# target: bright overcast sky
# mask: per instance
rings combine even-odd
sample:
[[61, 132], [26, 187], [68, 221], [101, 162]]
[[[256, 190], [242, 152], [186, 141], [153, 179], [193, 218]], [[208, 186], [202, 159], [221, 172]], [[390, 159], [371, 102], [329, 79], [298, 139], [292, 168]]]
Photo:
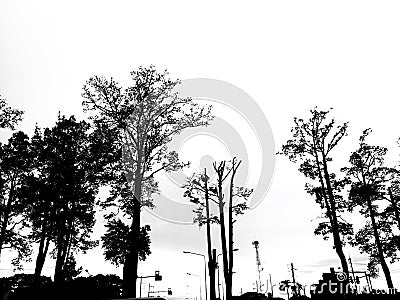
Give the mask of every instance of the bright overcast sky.
[[[25, 110], [24, 121], [19, 128], [31, 133], [36, 123], [41, 127], [54, 125], [58, 112], [83, 118], [80, 93], [85, 80], [94, 75], [112, 76], [124, 85], [129, 83], [129, 71], [152, 64], [160, 70], [168, 69], [172, 77], [185, 79], [202, 77], [226, 81], [245, 91], [257, 102], [270, 124], [277, 148], [289, 137], [293, 117], [306, 114], [307, 110], [316, 105], [322, 108], [334, 107], [334, 114], [339, 121], [350, 121], [350, 132], [343, 142], [342, 149], [334, 154], [338, 167], [344, 165], [362, 129], [370, 127], [374, 130], [371, 140], [392, 148], [394, 160], [400, 151], [394, 143], [400, 136], [398, 124], [400, 89], [400, 3], [396, 1], [175, 1], [34, 1], [0, 0], [0, 93], [13, 106]], [[331, 241], [326, 242], [313, 234], [319, 212], [317, 205], [303, 190], [305, 180], [285, 157], [277, 157], [273, 182], [267, 196], [259, 206], [242, 217], [236, 227], [236, 247], [240, 249], [235, 255], [234, 293], [251, 290], [256, 277], [255, 252], [250, 242], [260, 240], [260, 253], [265, 275], [271, 273], [275, 282], [289, 278], [287, 264], [294, 262], [299, 281], [308, 285], [318, 281], [322, 272], [339, 263]], [[164, 277], [155, 289], [171, 287], [179, 294], [193, 291], [198, 283], [196, 278], [187, 278], [186, 272], [203, 275], [202, 258], [182, 254], [182, 249], [205, 253], [205, 234], [195, 226], [171, 224], [145, 213], [144, 222], [152, 225], [152, 254], [146, 262], [140, 264], [140, 273], [147, 275], [159, 269]], [[122, 275], [122, 271], [105, 262], [100, 247], [78, 258], [78, 263], [91, 274], [114, 273]], [[222, 146], [215, 143], [209, 149], [193, 146], [205, 144], [199, 140], [185, 145], [182, 155], [195, 157], [190, 148], [217, 157]], [[356, 249], [346, 249], [346, 253], [353, 256], [358, 270], [363, 270], [365, 261]], [[392, 265], [395, 286], [400, 287], [399, 266]], [[94, 234], [99, 237], [104, 230], [100, 216]], [[11, 274], [6, 259], [0, 265], [1, 273]], [[45, 274], [52, 275], [54, 262], [49, 260], [45, 267]], [[383, 281], [373, 281], [377, 285], [384, 286]], [[3, 140], [9, 133], [1, 132]]]

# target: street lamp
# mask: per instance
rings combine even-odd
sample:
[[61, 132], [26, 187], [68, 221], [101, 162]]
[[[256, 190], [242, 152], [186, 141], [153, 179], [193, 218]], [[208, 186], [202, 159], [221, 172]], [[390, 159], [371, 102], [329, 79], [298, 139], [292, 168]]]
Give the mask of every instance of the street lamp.
[[202, 256], [204, 260], [204, 273], [205, 279], [204, 277], [205, 283], [205, 292], [206, 300], [208, 300], [207, 291], [207, 266], [206, 259], [205, 255], [193, 252], [187, 251], [183, 251], [184, 254], [190, 254], [200, 256]]
[[199, 275], [190, 273], [185, 273], [190, 276], [195, 276], [199, 278], [199, 294], [200, 300], [202, 300], [201, 291], [201, 277]]

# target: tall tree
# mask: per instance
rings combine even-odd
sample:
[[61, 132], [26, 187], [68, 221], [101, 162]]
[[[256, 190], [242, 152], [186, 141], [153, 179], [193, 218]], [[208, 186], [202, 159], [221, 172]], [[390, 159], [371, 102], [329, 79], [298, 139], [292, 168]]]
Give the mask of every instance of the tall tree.
[[30, 250], [30, 246], [27, 240], [26, 231], [27, 223], [23, 215], [26, 205], [24, 198], [20, 196], [24, 181], [26, 177], [30, 176], [32, 169], [32, 156], [30, 150], [30, 142], [28, 136], [22, 132], [17, 132], [12, 135], [7, 144], [0, 144], [0, 236], [0, 254], [3, 249], [8, 249], [17, 250], [18, 255], [14, 262], [18, 265], [20, 260], [29, 256]]
[[307, 121], [301, 118], [294, 118], [295, 126], [291, 129], [293, 138], [289, 140], [282, 146], [282, 150], [279, 154], [285, 155], [293, 162], [300, 162], [299, 171], [306, 177], [313, 181], [305, 185], [308, 193], [315, 196], [317, 204], [319, 204], [323, 212], [323, 221], [321, 221], [315, 231], [317, 235], [322, 234], [326, 240], [330, 234], [333, 236], [334, 248], [340, 260], [343, 272], [348, 273], [348, 266], [346, 258], [343, 251], [344, 241], [343, 237], [352, 233], [352, 226], [342, 219], [341, 215], [344, 211], [346, 204], [341, 193], [347, 182], [346, 178], [339, 180], [335, 174], [330, 171], [330, 165], [332, 161], [332, 153], [338, 144], [346, 134], [348, 126], [347, 123], [336, 125], [335, 119], [328, 119], [329, 111], [323, 111], [316, 108], [310, 110], [311, 116]]
[[26, 204], [25, 215], [30, 224], [31, 232], [29, 238], [32, 243], [38, 243], [38, 252], [35, 263], [34, 282], [38, 284], [46, 258], [48, 254], [52, 238], [54, 234], [55, 218], [55, 202], [54, 188], [49, 179], [49, 155], [53, 149], [46, 147], [43, 139], [43, 135], [40, 129], [36, 126], [34, 134], [31, 140], [31, 152], [33, 159], [33, 166], [34, 171], [25, 180], [21, 192], [21, 196], [24, 200]]
[[205, 168], [203, 173], [195, 174], [187, 180], [187, 183], [182, 187], [185, 189], [184, 196], [189, 198], [191, 202], [196, 204], [197, 206], [196, 210], [194, 210], [195, 214], [194, 222], [198, 223], [200, 227], [206, 224], [206, 234], [207, 246], [208, 264], [210, 288], [210, 300], [216, 300], [215, 277], [217, 263], [212, 250], [211, 223], [218, 223], [218, 218], [211, 213], [210, 205], [210, 201], [217, 203], [214, 199], [210, 199], [209, 194], [209, 183], [210, 179]]
[[[216, 197], [218, 203], [220, 231], [221, 235], [221, 244], [222, 252], [226, 294], [227, 299], [232, 299], [233, 269], [233, 248], [234, 244], [233, 237], [233, 225], [235, 221], [233, 218], [233, 214], [240, 215], [248, 208], [247, 201], [254, 190], [243, 187], [235, 187], [234, 182], [238, 167], [242, 163], [234, 158], [230, 162], [223, 161], [219, 163], [214, 162], [213, 166], [216, 173], [217, 181], [215, 185], [210, 190], [210, 194]], [[228, 230], [226, 233], [225, 214], [224, 210], [226, 206], [228, 206]], [[224, 188], [227, 180], [227, 197], [225, 197]], [[234, 198], [240, 199], [245, 201], [238, 201], [234, 206]]]
[[[21, 259], [26, 258], [30, 251], [30, 247], [26, 242], [26, 238], [18, 231], [26, 225], [25, 221], [20, 219], [24, 206], [18, 196], [18, 192], [21, 186], [20, 182], [23, 177], [27, 176], [30, 170], [30, 155], [28, 154], [29, 142], [27, 136], [21, 132], [18, 132], [9, 139], [8, 144], [4, 145], [0, 143], [0, 189], [1, 193], [0, 214], [0, 257], [3, 248], [13, 249], [17, 249], [18, 256], [13, 262], [18, 266]], [[8, 128], [14, 130], [16, 125], [22, 120], [23, 111], [9, 107], [6, 101], [0, 94], [0, 129]], [[20, 157], [17, 156], [18, 149], [22, 151]]]
[[[350, 205], [350, 210], [354, 207], [360, 207], [360, 213], [370, 221], [367, 223], [356, 236], [356, 240], [360, 245], [361, 250], [370, 254], [370, 262], [371, 268], [377, 261], [381, 266], [385, 276], [388, 288], [393, 288], [393, 284], [389, 268], [385, 259], [387, 255], [393, 253], [386, 240], [387, 233], [392, 231], [389, 223], [384, 220], [379, 220], [378, 201], [382, 201], [385, 197], [386, 187], [392, 173], [390, 169], [384, 166], [384, 159], [387, 152], [387, 148], [379, 146], [373, 146], [366, 143], [366, 139], [372, 130], [366, 129], [361, 136], [358, 149], [351, 154], [350, 159], [350, 166], [342, 169], [353, 179], [349, 195]], [[373, 243], [369, 242], [368, 238], [372, 238]]]
[[[253, 191], [252, 189], [236, 186], [234, 182], [236, 174], [241, 162], [234, 158], [230, 161], [213, 162], [213, 168], [216, 174], [216, 178], [214, 182], [210, 182], [206, 173], [202, 174], [195, 174], [184, 187], [185, 189], [185, 196], [189, 197], [190, 201], [198, 205], [195, 211], [195, 216], [194, 221], [200, 225], [207, 224], [208, 226], [212, 223], [218, 223], [220, 227], [220, 236], [223, 261], [223, 267], [225, 282], [225, 293], [227, 299], [231, 299], [232, 295], [233, 257], [234, 247], [233, 232], [234, 230], [233, 225], [236, 221], [234, 216], [241, 215], [248, 208], [247, 202]], [[218, 213], [214, 215], [210, 213], [209, 203], [214, 203], [217, 207]], [[211, 249], [211, 238], [207, 237], [209, 250]], [[209, 252], [209, 262], [214, 261], [210, 252]], [[215, 279], [210, 276], [210, 280]], [[207, 235], [209, 234], [209, 230], [207, 230]], [[225, 215], [227, 210], [228, 216]]]
[[[136, 289], [137, 271], [140, 248], [141, 226], [140, 213], [143, 206], [152, 202], [147, 196], [158, 190], [154, 177], [160, 171], [170, 172], [183, 168], [186, 164], [179, 161], [177, 152], [169, 151], [167, 146], [173, 137], [188, 128], [208, 125], [211, 120], [210, 107], [203, 107], [194, 102], [191, 98], [182, 98], [172, 90], [180, 83], [169, 78], [167, 72], [161, 73], [157, 72], [154, 67], [141, 67], [136, 71], [131, 72], [132, 80], [132, 85], [124, 89], [117, 84], [113, 79], [108, 80], [103, 77], [95, 76], [89, 79], [83, 88], [84, 110], [92, 112], [92, 119], [107, 126], [112, 130], [120, 130], [118, 138], [119, 146], [124, 149], [122, 168], [125, 172], [133, 195], [133, 199], [122, 192], [118, 199], [123, 205], [131, 223], [129, 228], [132, 240], [131, 247], [125, 254], [123, 273], [123, 285], [124, 295], [130, 297], [136, 297]], [[116, 192], [119, 187], [124, 190], [126, 185], [120, 185], [117, 181]]]
[[55, 216], [56, 216], [54, 241], [56, 262], [54, 278], [55, 282], [63, 282], [65, 278], [65, 270], [66, 264], [75, 251], [79, 250], [85, 251], [96, 245], [96, 241], [92, 241], [90, 237], [95, 221], [95, 199], [98, 191], [97, 170], [98, 165], [91, 149], [88, 136], [89, 124], [83, 121], [77, 122], [74, 117], [67, 118], [63, 116], [58, 121], [54, 127], [50, 130], [45, 131], [44, 136], [44, 141], [52, 150], [49, 163], [50, 179], [54, 184], [56, 197], [55, 204]]
[[95, 220], [95, 200], [101, 180], [98, 172], [102, 170], [103, 160], [98, 145], [94, 140], [89, 124], [83, 121], [78, 121], [72, 116], [68, 118], [60, 115], [54, 127], [42, 130], [36, 129], [32, 142], [32, 153], [34, 157], [34, 174], [27, 179], [23, 193], [28, 200], [27, 215], [32, 225], [31, 241], [39, 243], [35, 274], [39, 277], [49, 249], [50, 243], [54, 245], [51, 253], [56, 260], [54, 279], [57, 284], [62, 283], [71, 270], [74, 252], [85, 251], [96, 245], [97, 241], [92, 241], [90, 237]]

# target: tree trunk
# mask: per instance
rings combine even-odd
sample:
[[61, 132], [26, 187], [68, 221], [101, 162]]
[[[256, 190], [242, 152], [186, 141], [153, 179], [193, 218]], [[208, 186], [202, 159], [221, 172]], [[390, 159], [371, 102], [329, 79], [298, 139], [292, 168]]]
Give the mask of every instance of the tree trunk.
[[36, 283], [39, 279], [44, 265], [48, 250], [50, 242], [50, 240], [47, 236], [47, 230], [45, 226], [46, 225], [43, 225], [40, 242], [39, 245], [38, 254], [36, 260], [35, 271], [34, 276], [34, 280]]
[[215, 300], [216, 298], [215, 285], [215, 269], [216, 265], [215, 258], [215, 252], [213, 256], [211, 236], [211, 231], [209, 205], [208, 182], [208, 178], [205, 169], [204, 177], [205, 175], [205, 193], [206, 215], [206, 221], [207, 240], [208, 260], [208, 265], [210, 284], [209, 283], [210, 289], [210, 300]]
[[[139, 255], [138, 240], [140, 235], [141, 221], [140, 219], [141, 215], [141, 200], [142, 178], [140, 168], [137, 168], [135, 175], [134, 192], [134, 208], [131, 226], [130, 229], [130, 241], [132, 241], [132, 245], [131, 249], [127, 254], [124, 264], [123, 269], [123, 293], [124, 297], [129, 297], [136, 298], [136, 286], [138, 263]], [[138, 165], [142, 164], [139, 160]]]
[[7, 212], [3, 212], [3, 219], [1, 224], [0, 235], [0, 259], [1, 257], [1, 253], [5, 242], [5, 238], [7, 225], [8, 219], [6, 213]]
[[232, 295], [233, 275], [233, 197], [234, 179], [236, 172], [237, 168], [239, 167], [240, 163], [236, 166], [235, 165], [235, 159], [233, 159], [232, 172], [230, 183], [229, 205], [228, 216], [228, 222], [229, 226], [228, 231], [229, 236], [228, 240], [229, 246], [229, 260], [228, 273], [229, 277], [227, 283], [226, 282], [227, 287], [225, 288], [229, 289], [229, 294]]
[[[216, 276], [217, 260], [217, 256], [216, 249], [213, 249], [212, 252], [212, 261], [211, 259], [213, 266], [212, 271], [210, 274], [210, 282], [212, 282], [213, 284], [210, 283], [210, 299], [212, 295], [214, 298], [214, 300], [217, 299], [216, 294]], [[212, 272], [212, 277], [211, 275]]]
[[60, 240], [60, 244], [57, 245], [57, 253], [55, 269], [54, 277], [54, 281], [56, 285], [59, 285], [63, 283], [64, 281], [63, 270], [64, 262], [63, 258], [64, 256], [62, 252], [63, 248], [62, 242]]
[[63, 233], [59, 233], [59, 237], [57, 239], [57, 256], [55, 270], [54, 281], [56, 284], [60, 284], [64, 283], [65, 279], [65, 274], [64, 269], [71, 240], [71, 232], [73, 224], [73, 216], [70, 216], [67, 223], [63, 229]]
[[229, 284], [229, 280], [228, 259], [227, 247], [226, 234], [225, 224], [224, 211], [223, 195], [222, 188], [222, 177], [218, 177], [218, 193], [219, 203], [220, 223], [221, 245], [222, 250], [223, 262], [223, 266], [225, 282], [226, 298], [226, 300], [231, 300], [231, 292]]
[[390, 271], [387, 264], [384, 256], [384, 252], [382, 246], [375, 218], [375, 214], [372, 206], [372, 202], [369, 195], [366, 195], [366, 198], [370, 215], [371, 223], [373, 228], [373, 232], [378, 253], [378, 255], [383, 272], [384, 273], [388, 288], [393, 288], [393, 283], [391, 277]]
[[57, 284], [61, 284], [65, 282], [65, 274], [64, 270], [67, 257], [68, 248], [69, 244], [69, 237], [66, 237], [66, 239], [62, 241], [59, 247], [58, 246], [56, 265], [55, 269], [54, 282]]
[[[131, 297], [135, 298], [136, 296], [136, 284], [137, 274], [138, 260], [138, 256], [136, 253], [137, 251], [133, 247], [129, 254], [127, 255], [123, 268], [123, 296], [126, 297]], [[135, 228], [131, 227], [132, 234], [134, 234], [134, 229]], [[134, 224], [131, 225], [135, 226]]]
[[322, 153], [323, 165], [323, 169], [324, 177], [330, 205], [332, 217], [331, 225], [333, 238], [334, 238], [334, 244], [335, 250], [340, 260], [343, 272], [346, 273], [348, 279], [349, 270], [347, 262], [345, 255], [343, 251], [343, 243], [341, 239], [339, 226], [337, 218], [336, 209], [336, 204], [335, 199], [333, 194], [333, 190], [331, 185], [330, 178], [327, 165], [327, 160], [323, 151]]
[[14, 196], [14, 183], [12, 183], [10, 189], [9, 196], [8, 194], [7, 204], [5, 209], [2, 213], [2, 220], [0, 232], [0, 257], [1, 259], [1, 254], [5, 241], [6, 233], [10, 215], [11, 204], [12, 204]]

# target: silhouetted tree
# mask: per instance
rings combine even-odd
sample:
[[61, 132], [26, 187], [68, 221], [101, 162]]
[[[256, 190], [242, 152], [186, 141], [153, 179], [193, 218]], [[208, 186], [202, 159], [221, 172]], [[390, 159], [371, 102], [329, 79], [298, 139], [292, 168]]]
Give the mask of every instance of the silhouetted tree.
[[284, 280], [279, 283], [279, 290], [282, 291], [286, 291], [287, 295], [287, 299], [289, 300], [290, 295], [289, 293], [290, 287], [291, 289], [292, 282], [289, 280]]
[[23, 112], [17, 109], [14, 109], [8, 106], [6, 100], [1, 97], [1, 94], [0, 96], [0, 128], [4, 128], [15, 129], [15, 125], [21, 121], [22, 119]]
[[[115, 173], [115, 177], [110, 182], [110, 195], [106, 200], [99, 203], [106, 213], [104, 216], [107, 221], [106, 227], [107, 231], [102, 238], [102, 246], [106, 260], [110, 260], [115, 265], [124, 265], [130, 250], [136, 245], [138, 249], [138, 259], [143, 261], [151, 254], [150, 245], [151, 241], [148, 233], [151, 229], [149, 225], [140, 226], [139, 236], [135, 236], [136, 232], [132, 230], [128, 222], [133, 214], [134, 210], [134, 204], [136, 200], [132, 192], [132, 188], [126, 178], [122, 166], [124, 161], [120, 161], [113, 167], [119, 166], [120, 171]], [[151, 195], [158, 192], [157, 185], [152, 179], [142, 185], [142, 197], [141, 206], [145, 205], [152, 208]]]
[[20, 260], [28, 258], [31, 250], [30, 245], [27, 240], [26, 229], [28, 225], [23, 215], [26, 205], [23, 197], [20, 197], [21, 190], [24, 181], [26, 177], [30, 176], [32, 169], [32, 156], [30, 150], [30, 142], [28, 136], [22, 132], [17, 132], [12, 135], [7, 144], [0, 144], [0, 254], [3, 249], [8, 249], [17, 250], [18, 255], [12, 262], [18, 267]]
[[[24, 220], [21, 220], [21, 213], [23, 209], [23, 205], [17, 195], [17, 192], [20, 187], [20, 181], [21, 177], [26, 176], [30, 169], [29, 165], [31, 161], [27, 160], [24, 164], [24, 159], [28, 158], [28, 152], [29, 142], [27, 136], [20, 132], [12, 137], [6, 145], [0, 144], [0, 190], [1, 194], [0, 209], [0, 257], [3, 248], [18, 250], [18, 255], [14, 263], [19, 264], [19, 260], [29, 253], [29, 247], [26, 245], [24, 236], [20, 234], [20, 230], [25, 225]], [[14, 109], [9, 106], [4, 98], [0, 96], [0, 130], [5, 128], [14, 130], [17, 123], [19, 123], [22, 119], [23, 112], [17, 109]], [[20, 157], [16, 156], [19, 148], [22, 152]], [[13, 165], [15, 162], [15, 168]]]
[[[397, 234], [393, 234], [393, 243], [397, 245], [398, 250], [400, 250], [400, 233], [399, 235], [400, 227], [400, 172], [397, 165], [397, 169], [392, 170], [393, 177], [387, 190], [387, 196], [386, 198], [389, 204], [384, 210], [383, 215], [387, 220], [392, 222], [393, 226], [398, 229]], [[400, 145], [400, 139], [396, 142]]]
[[75, 256], [72, 254], [68, 256], [65, 262], [63, 269], [63, 274], [64, 278], [66, 281], [70, 281], [78, 276], [82, 273], [83, 269], [82, 267], [77, 267]]
[[32, 243], [38, 243], [38, 253], [36, 259], [34, 278], [35, 283], [38, 283], [49, 249], [51, 241], [54, 236], [54, 229], [56, 218], [56, 207], [55, 202], [56, 196], [54, 186], [51, 175], [50, 160], [51, 152], [54, 150], [44, 142], [42, 131], [36, 126], [34, 134], [31, 140], [31, 146], [30, 150], [33, 158], [33, 166], [34, 172], [31, 173], [29, 177], [26, 177], [20, 194], [25, 200], [26, 206], [24, 214], [27, 221], [29, 221], [31, 230], [29, 238]]
[[[279, 290], [282, 291], [286, 291], [288, 300], [289, 299], [297, 299], [302, 298], [301, 293], [302, 289], [305, 296], [305, 286], [297, 282], [294, 282], [290, 280], [284, 280], [279, 283]], [[290, 293], [292, 294], [292, 297], [290, 297]]]
[[[69, 214], [74, 214], [72, 207], [73, 197], [78, 196], [76, 200], [84, 202], [88, 200], [87, 204], [89, 208], [87, 217], [83, 211], [77, 215], [78, 220], [73, 220], [74, 216], [69, 216], [73, 225], [80, 229], [71, 228], [72, 236], [69, 243], [73, 246], [72, 250], [81, 249], [80, 245], [75, 248], [74, 243], [80, 244], [79, 231], [84, 232], [91, 229], [91, 220], [93, 212], [92, 206], [98, 187], [112, 176], [108, 167], [111, 161], [117, 160], [116, 155], [113, 150], [109, 134], [102, 134], [102, 128], [98, 127], [90, 130], [89, 124], [82, 122], [78, 122], [72, 117], [68, 119], [64, 117], [59, 117], [57, 124], [52, 128], [41, 129], [36, 127], [32, 140], [31, 151], [34, 157], [34, 174], [26, 180], [22, 194], [26, 199], [27, 206], [26, 215], [31, 224], [32, 231], [30, 237], [31, 241], [38, 244], [38, 253], [36, 258], [35, 279], [39, 278], [51, 244], [57, 243], [57, 237], [60, 233], [60, 226], [66, 226], [60, 222], [60, 213], [66, 214], [67, 209], [63, 208], [63, 204], [70, 209]], [[96, 244], [89, 241], [88, 237], [86, 233], [81, 236], [83, 244], [83, 250]], [[64, 260], [67, 264], [71, 258], [67, 256], [63, 259], [61, 254], [59, 261]], [[64, 162], [69, 169], [64, 171]], [[75, 204], [73, 209], [79, 209], [80, 203], [77, 208]], [[71, 170], [70, 174], [64, 173]]]
[[384, 158], [387, 152], [387, 148], [379, 146], [374, 146], [366, 144], [366, 139], [371, 131], [371, 129], [364, 130], [359, 140], [359, 148], [350, 155], [350, 167], [342, 168], [352, 179], [351, 189], [349, 195], [350, 204], [349, 208], [360, 207], [360, 213], [370, 221], [356, 234], [356, 243], [360, 245], [360, 249], [370, 255], [370, 266], [371, 270], [378, 261], [381, 266], [387, 282], [388, 288], [393, 288], [391, 276], [385, 257], [394, 255], [395, 251], [387, 240], [387, 235], [392, 232], [391, 225], [384, 219], [379, 219], [380, 214], [378, 210], [377, 202], [383, 200], [386, 192], [386, 186], [392, 174], [392, 170], [384, 166]]
[[[131, 72], [133, 83], [130, 87], [123, 89], [112, 79], [108, 80], [103, 77], [95, 76], [89, 79], [83, 89], [82, 95], [85, 99], [83, 103], [85, 110], [94, 113], [91, 118], [99, 122], [105, 124], [111, 129], [120, 130], [118, 140], [120, 147], [124, 147], [124, 163], [122, 168], [126, 174], [133, 196], [125, 198], [126, 194], [115, 199], [120, 201], [130, 219], [130, 235], [132, 239], [131, 248], [125, 254], [123, 273], [123, 286], [125, 296], [136, 297], [136, 289], [137, 269], [140, 249], [139, 244], [141, 228], [140, 214], [142, 205], [148, 205], [150, 201], [143, 200], [154, 191], [159, 190], [153, 176], [160, 171], [170, 172], [180, 169], [186, 165], [180, 162], [176, 152], [168, 150], [167, 144], [171, 141], [172, 137], [187, 128], [205, 126], [211, 121], [210, 108], [200, 106], [188, 98], [181, 98], [172, 90], [180, 82], [169, 79], [167, 72], [159, 73], [153, 67], [145, 68], [141, 67], [136, 71]], [[126, 185], [121, 185], [120, 180], [113, 186], [114, 194], [118, 193], [119, 186], [124, 191]]]
[[48, 143], [52, 150], [50, 157], [50, 168], [51, 176], [53, 180], [56, 197], [55, 203], [56, 209], [55, 235], [54, 239], [55, 249], [54, 254], [56, 258], [56, 262], [54, 280], [56, 283], [64, 281], [65, 277], [65, 267], [68, 260], [73, 253], [78, 250], [85, 251], [97, 245], [97, 241], [92, 241], [90, 237], [95, 220], [94, 216], [95, 212], [95, 199], [98, 191], [97, 170], [97, 162], [92, 155], [88, 136], [89, 124], [83, 121], [77, 122], [74, 117], [67, 118], [61, 117], [53, 128], [44, 132], [44, 141]]
[[399, 173], [396, 171], [393, 179], [390, 183], [390, 185], [387, 190], [387, 195], [386, 199], [388, 200], [389, 204], [385, 209], [382, 214], [382, 216], [386, 221], [391, 223], [393, 227], [397, 228], [397, 234], [395, 234], [393, 230], [392, 235], [392, 243], [396, 246], [399, 251], [400, 249], [400, 233], [399, 235], [400, 227], [400, 182], [398, 178]]
[[103, 160], [99, 158], [98, 148], [93, 146], [89, 123], [82, 121], [78, 122], [73, 116], [67, 118], [60, 115], [54, 127], [44, 129], [42, 133], [37, 127], [32, 142], [32, 152], [35, 156], [35, 174], [29, 178], [24, 189], [25, 197], [30, 200], [27, 210], [27, 215], [32, 225], [32, 241], [39, 243], [38, 255], [36, 261], [36, 267], [35, 271], [36, 277], [40, 276], [41, 271], [49, 249], [50, 241], [55, 245], [51, 253], [56, 260], [54, 280], [57, 284], [62, 283], [70, 272], [73, 255], [76, 251], [85, 251], [97, 245], [97, 241], [92, 241], [90, 237], [95, 220], [94, 216], [95, 212], [94, 205], [100, 182], [98, 171], [102, 169]]
[[200, 227], [206, 225], [207, 246], [208, 262], [208, 266], [210, 282], [210, 299], [212, 300], [216, 299], [215, 278], [215, 274], [217, 266], [216, 258], [214, 257], [212, 249], [211, 227], [211, 223], [217, 223], [218, 219], [217, 216], [211, 214], [210, 209], [210, 201], [217, 202], [209, 197], [209, 182], [210, 178], [207, 174], [207, 170], [204, 168], [204, 173], [194, 174], [187, 182], [183, 187], [185, 189], [184, 196], [189, 198], [191, 202], [197, 204], [198, 208], [194, 212], [197, 214], [193, 221], [198, 223]]
[[293, 162], [300, 162], [299, 171], [312, 180], [313, 184], [307, 184], [306, 187], [307, 192], [316, 197], [316, 201], [320, 206], [323, 211], [323, 217], [325, 221], [320, 222], [314, 233], [318, 235], [323, 235], [326, 240], [331, 233], [334, 241], [334, 247], [342, 265], [342, 270], [348, 274], [348, 265], [343, 250], [344, 241], [343, 237], [352, 233], [352, 226], [342, 219], [341, 215], [346, 207], [346, 204], [341, 194], [342, 189], [348, 183], [346, 179], [339, 180], [335, 174], [330, 172], [330, 164], [332, 161], [332, 152], [341, 140], [346, 135], [348, 123], [337, 125], [334, 119], [327, 119], [328, 111], [323, 111], [315, 108], [310, 111], [311, 115], [310, 119], [294, 118], [295, 126], [291, 129], [293, 138], [289, 140], [282, 146], [282, 150], [279, 154], [285, 155]]
[[[216, 174], [215, 182], [210, 182], [206, 172], [201, 174], [195, 174], [190, 178], [185, 186], [185, 197], [189, 197], [190, 201], [198, 205], [198, 209], [194, 210], [195, 214], [194, 221], [200, 225], [207, 224], [208, 227], [212, 223], [218, 223], [220, 226], [220, 234], [226, 294], [227, 299], [231, 299], [232, 295], [233, 257], [233, 225], [236, 221], [233, 215], [237, 216], [243, 214], [248, 207], [246, 203], [254, 190], [248, 188], [235, 186], [234, 182], [235, 176], [241, 162], [234, 158], [230, 161], [214, 162], [213, 167]], [[218, 214], [216, 215], [210, 213], [209, 205], [210, 201], [218, 206]], [[211, 249], [211, 237], [208, 237], [210, 231], [207, 230], [207, 239], [210, 246], [207, 248]], [[212, 257], [209, 252], [209, 261], [212, 261]], [[226, 209], [228, 212], [227, 221], [225, 214]], [[228, 226], [228, 230], [226, 230], [226, 222]]]

